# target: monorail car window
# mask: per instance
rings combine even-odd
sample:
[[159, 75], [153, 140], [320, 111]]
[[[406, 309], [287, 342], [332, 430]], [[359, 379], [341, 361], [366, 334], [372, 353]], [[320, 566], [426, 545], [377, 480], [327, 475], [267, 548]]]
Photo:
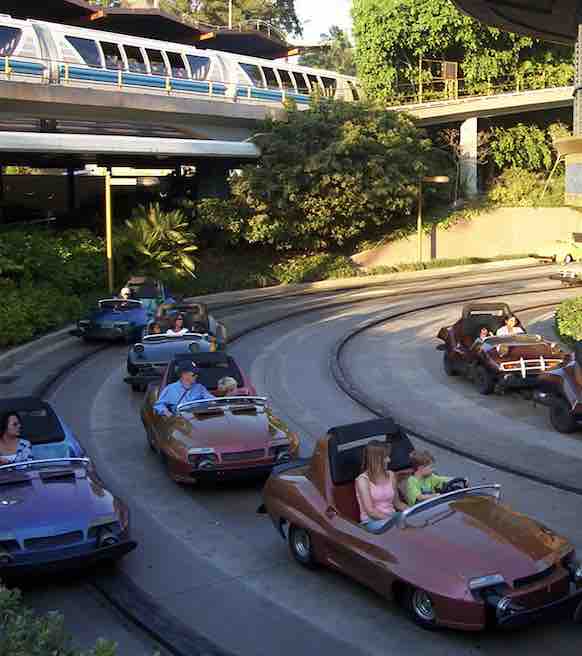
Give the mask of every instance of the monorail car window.
[[187, 55], [188, 62], [189, 62], [193, 79], [198, 80], [206, 80], [209, 74], [211, 63], [210, 58], [202, 56], [194, 55]]
[[128, 62], [128, 67], [129, 71], [136, 73], [146, 73], [147, 69], [140, 48], [133, 46], [124, 46], [124, 47]]
[[83, 60], [84, 63], [88, 66], [96, 68], [101, 68], [101, 57], [96, 42], [92, 40], [78, 37], [67, 36], [66, 40], [75, 50]]
[[22, 30], [16, 28], [0, 26], [0, 56], [9, 56], [13, 54], [22, 36]]
[[188, 78], [188, 73], [186, 65], [183, 59], [181, 54], [178, 53], [166, 52], [169, 62], [171, 69], [171, 73], [173, 77], [180, 78]]
[[328, 97], [334, 97], [336, 93], [337, 87], [337, 80], [333, 78], [325, 77], [320, 77], [324, 87], [324, 95]]
[[306, 80], [303, 74], [298, 72], [293, 72], [293, 74], [296, 84], [297, 89], [300, 94], [309, 95], [309, 88]]
[[167, 76], [168, 74], [165, 62], [163, 56], [161, 52], [156, 50], [146, 49], [146, 52], [149, 60], [151, 73], [155, 75]]
[[281, 80], [282, 85], [284, 89], [290, 91], [294, 91], [295, 87], [293, 81], [289, 72], [285, 70], [278, 69], [279, 76]]
[[263, 66], [262, 68], [266, 81], [268, 89], [274, 89], [279, 90], [280, 86], [275, 73], [273, 69], [268, 67]]
[[264, 88], [266, 83], [263, 80], [259, 66], [252, 64], [244, 63], [240, 63], [241, 67], [251, 80], [252, 85], [257, 87]]
[[106, 42], [101, 42], [101, 46], [105, 57], [105, 65], [107, 69], [119, 70], [123, 70], [124, 68], [123, 58], [120, 50], [117, 44]]
[[317, 93], [321, 91], [319, 83], [317, 76], [316, 76], [312, 74], [308, 74], [307, 76], [309, 80], [311, 87], [311, 92], [313, 93]]

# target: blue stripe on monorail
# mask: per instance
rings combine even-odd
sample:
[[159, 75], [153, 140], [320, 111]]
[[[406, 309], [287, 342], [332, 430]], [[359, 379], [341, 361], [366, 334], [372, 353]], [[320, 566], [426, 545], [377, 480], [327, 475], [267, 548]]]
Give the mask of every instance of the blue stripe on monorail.
[[[237, 97], [242, 98], [273, 101], [278, 102], [283, 102], [283, 94], [281, 91], [271, 90], [253, 87], [237, 87]], [[286, 93], [284, 98], [293, 100], [301, 104], [308, 104], [310, 101], [310, 97], [305, 95], [293, 93]]]
[[[9, 71], [19, 74], [22, 74], [38, 76], [42, 76], [45, 70], [45, 65], [40, 63], [9, 59]], [[6, 72], [6, 58], [0, 58], [0, 72]]]

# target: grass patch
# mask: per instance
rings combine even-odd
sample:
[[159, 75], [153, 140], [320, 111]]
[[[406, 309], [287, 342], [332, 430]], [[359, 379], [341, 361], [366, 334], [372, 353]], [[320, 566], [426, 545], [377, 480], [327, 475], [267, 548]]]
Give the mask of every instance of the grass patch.
[[444, 258], [431, 260], [421, 263], [415, 262], [381, 266], [374, 267], [367, 269], [365, 275], [377, 275], [404, 272], [409, 272], [467, 265], [488, 263], [498, 261], [521, 259], [529, 257], [527, 254], [512, 254], [510, 255], [500, 255], [488, 258], [476, 257]]

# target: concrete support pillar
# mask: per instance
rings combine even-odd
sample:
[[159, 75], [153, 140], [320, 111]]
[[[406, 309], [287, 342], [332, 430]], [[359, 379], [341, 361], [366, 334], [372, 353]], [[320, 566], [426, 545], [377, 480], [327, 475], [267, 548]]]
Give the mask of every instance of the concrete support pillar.
[[208, 161], [196, 165], [196, 185], [197, 191], [196, 195], [198, 200], [206, 198], [216, 198], [225, 199], [229, 197], [230, 193], [230, 189], [228, 181], [229, 173], [229, 167], [222, 162]]
[[472, 197], [478, 194], [478, 119], [476, 117], [467, 119], [461, 124], [460, 135], [460, 185], [461, 195]]

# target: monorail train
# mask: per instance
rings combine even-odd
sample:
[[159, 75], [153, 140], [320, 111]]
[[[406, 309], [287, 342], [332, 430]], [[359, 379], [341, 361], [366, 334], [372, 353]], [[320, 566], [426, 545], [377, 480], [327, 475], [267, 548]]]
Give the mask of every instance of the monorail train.
[[312, 93], [350, 101], [359, 100], [361, 92], [357, 79], [337, 73], [211, 50], [199, 49], [190, 46], [34, 20], [19, 20], [0, 13], [0, 82], [5, 79], [131, 91], [203, 95], [251, 103], [280, 103], [287, 99], [293, 99], [299, 107], [308, 105]]

